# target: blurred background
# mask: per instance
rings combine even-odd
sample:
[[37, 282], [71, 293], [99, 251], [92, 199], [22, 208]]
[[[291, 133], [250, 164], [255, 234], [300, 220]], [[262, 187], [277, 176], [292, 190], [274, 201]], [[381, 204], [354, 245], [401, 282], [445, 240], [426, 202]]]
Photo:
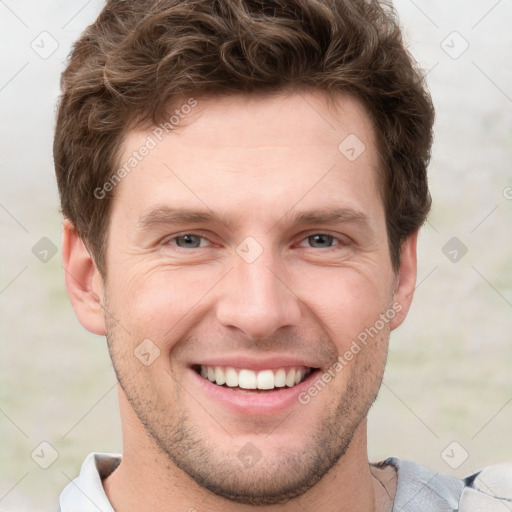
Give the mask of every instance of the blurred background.
[[[486, 465], [512, 459], [512, 30], [512, 2], [508, 0], [403, 0], [395, 2], [409, 47], [425, 72], [437, 111], [436, 136], [430, 173], [433, 211], [420, 236], [418, 285], [412, 309], [405, 325], [392, 334], [389, 363], [380, 395], [369, 416], [369, 451], [372, 461], [393, 455], [416, 461], [437, 471], [464, 476]], [[60, 254], [61, 221], [51, 153], [56, 101], [59, 91], [59, 76], [72, 43], [101, 10], [103, 1], [0, 0], [0, 228], [2, 233], [0, 283], [1, 322], [0, 461], [0, 511], [56, 511], [60, 490], [76, 476], [83, 460], [90, 451], [120, 452], [122, 448], [115, 382], [104, 339], [87, 333], [75, 318], [65, 293]]]

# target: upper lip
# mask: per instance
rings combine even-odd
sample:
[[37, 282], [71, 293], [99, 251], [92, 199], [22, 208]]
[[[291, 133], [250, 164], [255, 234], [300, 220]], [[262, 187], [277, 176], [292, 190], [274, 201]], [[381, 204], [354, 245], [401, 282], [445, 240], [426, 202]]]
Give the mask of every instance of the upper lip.
[[196, 361], [192, 365], [229, 367], [245, 369], [249, 369], [254, 371], [258, 371], [268, 369], [275, 369], [289, 367], [305, 367], [318, 368], [321, 366], [316, 362], [306, 359], [283, 355], [263, 358], [259, 358], [241, 355], [237, 356], [230, 355], [222, 357], [206, 358]]

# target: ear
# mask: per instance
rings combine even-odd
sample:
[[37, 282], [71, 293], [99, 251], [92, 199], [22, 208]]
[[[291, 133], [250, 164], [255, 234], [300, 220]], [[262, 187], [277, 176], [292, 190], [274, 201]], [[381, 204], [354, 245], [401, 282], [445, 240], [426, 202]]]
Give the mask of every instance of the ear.
[[404, 241], [401, 248], [400, 266], [396, 276], [396, 282], [393, 297], [395, 306], [393, 306], [396, 313], [395, 317], [391, 320], [390, 325], [392, 330], [400, 326], [405, 319], [410, 308], [416, 284], [417, 272], [417, 244], [418, 232], [416, 232]]
[[63, 234], [62, 245], [63, 263], [65, 274], [65, 282], [69, 298], [78, 320], [86, 329], [95, 334], [102, 335], [106, 332], [102, 305], [104, 295], [103, 280], [93, 260], [70, 220], [65, 220], [63, 224]]

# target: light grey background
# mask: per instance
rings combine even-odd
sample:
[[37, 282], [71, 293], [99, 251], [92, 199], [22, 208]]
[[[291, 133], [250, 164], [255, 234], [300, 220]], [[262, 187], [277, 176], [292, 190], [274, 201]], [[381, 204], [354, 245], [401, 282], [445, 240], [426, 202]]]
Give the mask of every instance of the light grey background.
[[[394, 455], [414, 460], [442, 472], [465, 475], [485, 465], [512, 459], [512, 170], [512, 52], [512, 0], [402, 0], [396, 3], [411, 50], [425, 70], [437, 110], [436, 135], [430, 178], [435, 208], [420, 238], [418, 288], [408, 322], [392, 335], [389, 364], [380, 396], [370, 414], [369, 449], [372, 461]], [[56, 510], [59, 491], [76, 475], [83, 459], [91, 451], [121, 451], [115, 382], [104, 339], [88, 334], [77, 322], [65, 294], [59, 253], [51, 257], [53, 246], [60, 247], [60, 219], [51, 153], [54, 114], [60, 74], [71, 44], [100, 11], [101, 1], [0, 0], [0, 225], [2, 230], [0, 288], [2, 323], [0, 427], [2, 442], [0, 456], [0, 511]]]

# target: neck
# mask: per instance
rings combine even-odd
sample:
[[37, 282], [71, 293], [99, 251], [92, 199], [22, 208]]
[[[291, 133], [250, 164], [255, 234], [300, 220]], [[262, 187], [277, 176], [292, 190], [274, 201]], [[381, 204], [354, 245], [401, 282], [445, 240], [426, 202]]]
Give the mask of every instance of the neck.
[[373, 476], [368, 463], [366, 444], [367, 437], [365, 420], [359, 425], [345, 454], [317, 484], [301, 496], [279, 505], [259, 506], [245, 505], [229, 501], [210, 492], [199, 485], [185, 473], [173, 464], [148, 436], [137, 418], [120, 396], [121, 410], [123, 417], [123, 459], [117, 470], [104, 481], [104, 487], [108, 497], [117, 512], [127, 512], [131, 510], [151, 510], [155, 512], [174, 512], [186, 510], [194, 511], [207, 510], [211, 512], [289, 512], [300, 510], [321, 510], [327, 512], [347, 512], [356, 510], [362, 512], [382, 512], [383, 508], [382, 484]]

